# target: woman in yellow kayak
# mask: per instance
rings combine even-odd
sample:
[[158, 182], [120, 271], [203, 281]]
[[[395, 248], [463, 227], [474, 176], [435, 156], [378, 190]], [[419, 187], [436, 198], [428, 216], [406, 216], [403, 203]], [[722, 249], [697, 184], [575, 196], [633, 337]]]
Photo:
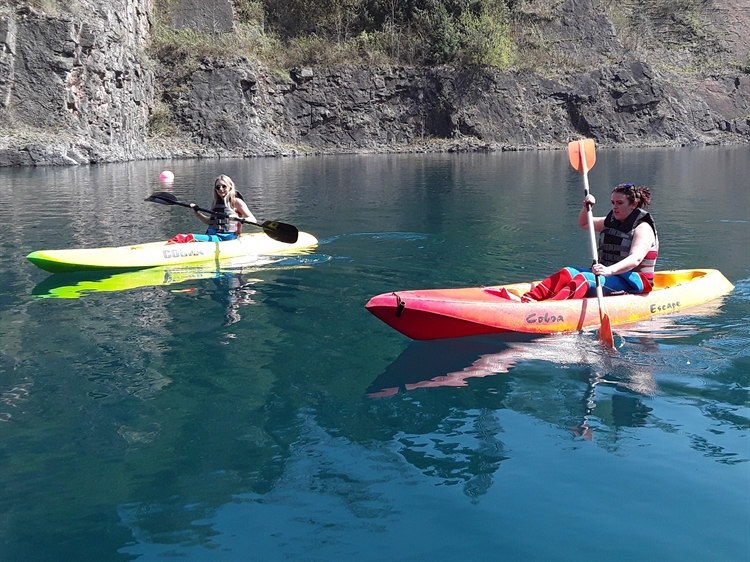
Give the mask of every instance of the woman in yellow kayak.
[[236, 220], [237, 217], [247, 219], [253, 222], [257, 222], [254, 216], [242, 198], [236, 191], [234, 183], [230, 177], [225, 175], [221, 175], [215, 179], [211, 215], [198, 210], [195, 203], [190, 205], [198, 218], [208, 226], [207, 234], [192, 234], [193, 240], [213, 242], [231, 240], [238, 237], [241, 231], [241, 222]]
[[[627, 183], [617, 185], [612, 192], [611, 198], [612, 210], [606, 217], [593, 217], [594, 230], [600, 233], [598, 262], [589, 269], [564, 268], [541, 282], [523, 296], [522, 301], [561, 300], [571, 298], [592, 297], [596, 295], [596, 283], [595, 274], [599, 276], [603, 294], [628, 293], [635, 294], [648, 292], [652, 289], [655, 265], [659, 249], [659, 243], [655, 224], [651, 215], [645, 211], [650, 202], [651, 195], [648, 187], [637, 187], [632, 184]], [[590, 193], [584, 200], [578, 219], [579, 227], [588, 228], [588, 205], [594, 206], [596, 200]]]

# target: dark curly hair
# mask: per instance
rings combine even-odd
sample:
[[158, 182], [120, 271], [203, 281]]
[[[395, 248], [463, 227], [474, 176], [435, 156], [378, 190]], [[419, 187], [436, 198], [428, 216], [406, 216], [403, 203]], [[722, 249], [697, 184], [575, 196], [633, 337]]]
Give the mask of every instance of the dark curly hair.
[[642, 187], [636, 186], [630, 183], [623, 183], [616, 185], [612, 192], [622, 193], [626, 196], [630, 204], [633, 204], [638, 199], [638, 208], [646, 208], [649, 206], [651, 197], [650, 189], [647, 187]]

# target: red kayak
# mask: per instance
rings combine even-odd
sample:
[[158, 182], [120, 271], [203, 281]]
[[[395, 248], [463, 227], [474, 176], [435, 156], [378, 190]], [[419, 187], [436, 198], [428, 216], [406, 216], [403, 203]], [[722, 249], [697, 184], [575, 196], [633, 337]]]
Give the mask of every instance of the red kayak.
[[[598, 298], [591, 298], [523, 303], [518, 300], [519, 296], [531, 289], [533, 283], [520, 283], [511, 285], [470, 288], [397, 291], [372, 297], [366, 305], [367, 310], [387, 324], [412, 339], [427, 340], [512, 332], [535, 334], [548, 334], [573, 331], [600, 327]], [[730, 292], [734, 287], [719, 271], [711, 269], [656, 272], [652, 292], [636, 295], [626, 294], [604, 297], [603, 302], [612, 325], [631, 323], [660, 315], [676, 313], [710, 301]]]

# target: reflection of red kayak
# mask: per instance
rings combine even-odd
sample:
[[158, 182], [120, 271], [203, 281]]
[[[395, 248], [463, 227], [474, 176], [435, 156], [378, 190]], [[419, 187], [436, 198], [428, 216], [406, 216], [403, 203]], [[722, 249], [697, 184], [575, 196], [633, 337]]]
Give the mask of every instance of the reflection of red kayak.
[[[509, 332], [540, 334], [559, 333], [598, 327], [600, 322], [597, 298], [523, 303], [500, 296], [506, 291], [512, 295], [521, 295], [532, 287], [531, 282], [510, 285], [472, 288], [397, 291], [374, 296], [365, 307], [379, 319], [410, 338], [424, 340]], [[613, 325], [630, 323], [661, 315], [679, 312], [729, 293], [734, 286], [716, 269], [666, 271], [655, 273], [654, 290], [647, 294], [607, 296], [603, 302]]]

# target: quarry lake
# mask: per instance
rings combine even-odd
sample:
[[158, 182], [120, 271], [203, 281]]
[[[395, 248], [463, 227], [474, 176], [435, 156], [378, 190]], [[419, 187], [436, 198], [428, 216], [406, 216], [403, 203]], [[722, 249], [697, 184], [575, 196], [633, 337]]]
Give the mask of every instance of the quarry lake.
[[[347, 561], [572, 560], [747, 561], [750, 557], [750, 197], [748, 146], [673, 149], [599, 150], [589, 177], [598, 215], [606, 213], [611, 188], [622, 181], [649, 186], [661, 243], [658, 269], [717, 268], [736, 286], [728, 296], [693, 310], [615, 329], [618, 354], [606, 354], [591, 331], [531, 339], [493, 336], [414, 342], [372, 317], [363, 306], [372, 295], [402, 289], [474, 286], [536, 280], [566, 265], [590, 266], [587, 234], [575, 223], [583, 196], [582, 180], [563, 151], [456, 154], [358, 155], [265, 159], [152, 161], [83, 168], [0, 169], [0, 421], [0, 561], [227, 561]], [[143, 201], [152, 192], [169, 190], [180, 200], [210, 206], [213, 181], [220, 173], [231, 176], [258, 219], [288, 222], [319, 238], [314, 251], [186, 277], [138, 280], [126, 275], [114, 291], [110, 274], [48, 274], [24, 259], [32, 250], [131, 245], [204, 229], [189, 209]], [[159, 181], [163, 169], [175, 173], [173, 184]]]

